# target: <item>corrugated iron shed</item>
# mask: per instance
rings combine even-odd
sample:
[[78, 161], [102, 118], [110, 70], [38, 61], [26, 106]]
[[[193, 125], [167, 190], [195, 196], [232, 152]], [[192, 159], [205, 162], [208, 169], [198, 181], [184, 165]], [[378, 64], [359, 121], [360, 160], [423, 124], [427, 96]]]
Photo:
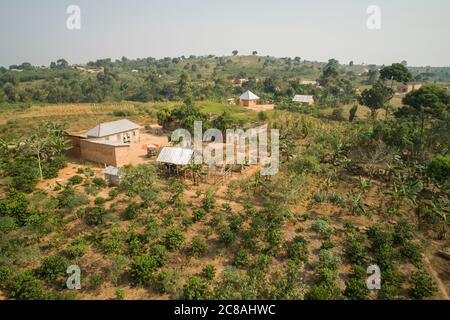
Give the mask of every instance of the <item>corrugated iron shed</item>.
[[172, 147], [164, 147], [161, 151], [159, 155], [158, 154], [157, 162], [178, 165], [188, 165], [190, 162], [192, 158], [193, 154], [193, 150], [191, 149]]

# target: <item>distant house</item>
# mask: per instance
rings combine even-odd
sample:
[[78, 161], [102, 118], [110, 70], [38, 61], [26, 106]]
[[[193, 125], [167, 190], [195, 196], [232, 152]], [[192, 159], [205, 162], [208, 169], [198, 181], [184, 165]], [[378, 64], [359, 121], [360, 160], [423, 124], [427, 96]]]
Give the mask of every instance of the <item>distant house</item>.
[[412, 84], [401, 84], [397, 86], [397, 93], [401, 94], [405, 94], [410, 92], [416, 90], [420, 89], [423, 85], [420, 83], [414, 83]]
[[246, 107], [256, 106], [258, 103], [259, 97], [250, 91], [247, 91], [241, 95], [239, 99], [241, 107], [242, 106], [248, 106]]
[[311, 85], [315, 86], [319, 84], [318, 83], [317, 81], [307, 80], [303, 80], [299, 83], [302, 85]]
[[303, 103], [307, 104], [311, 106], [315, 104], [314, 97], [311, 95], [295, 95], [292, 101], [295, 102], [299, 103]]
[[236, 103], [234, 98], [230, 98], [228, 99], [227, 100], [227, 104], [230, 105], [235, 105]]
[[139, 125], [132, 122], [126, 119], [122, 119], [112, 122], [102, 123], [98, 125], [94, 128], [88, 131], [86, 135], [90, 139], [101, 140], [114, 142], [129, 143], [138, 143], [140, 139], [139, 131], [141, 127]]
[[235, 79], [231, 80], [231, 84], [233, 85], [242, 86], [245, 82], [249, 81], [247, 79], [243, 78], [239, 79]]

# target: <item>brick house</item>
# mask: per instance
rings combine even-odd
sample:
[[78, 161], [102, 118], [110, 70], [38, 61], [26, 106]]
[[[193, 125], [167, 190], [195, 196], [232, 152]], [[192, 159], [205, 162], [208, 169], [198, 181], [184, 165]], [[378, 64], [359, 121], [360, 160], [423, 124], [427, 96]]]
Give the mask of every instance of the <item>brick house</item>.
[[128, 155], [130, 151], [131, 145], [136, 144], [140, 142], [140, 126], [126, 119], [104, 123], [102, 123], [90, 130], [84, 135], [66, 133], [66, 137], [71, 141], [72, 149], [68, 151], [68, 155], [78, 158], [107, 166], [121, 167], [129, 163]]
[[256, 95], [250, 91], [247, 91], [241, 95], [239, 99], [240, 103], [241, 106], [252, 107], [257, 105], [260, 98]]

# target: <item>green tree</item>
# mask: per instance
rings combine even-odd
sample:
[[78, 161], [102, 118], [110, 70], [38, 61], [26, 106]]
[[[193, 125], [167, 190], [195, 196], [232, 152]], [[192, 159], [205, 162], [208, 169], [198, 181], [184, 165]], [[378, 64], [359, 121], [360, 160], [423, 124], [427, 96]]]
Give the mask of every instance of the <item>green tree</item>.
[[412, 75], [410, 71], [408, 70], [406, 66], [400, 63], [395, 63], [390, 66], [385, 67], [380, 70], [380, 78], [383, 80], [390, 80], [391, 82], [391, 89], [393, 89], [393, 87], [394, 81], [401, 82], [406, 84], [412, 80]]
[[43, 174], [42, 161], [55, 157], [70, 148], [68, 140], [63, 136], [64, 130], [64, 126], [50, 123], [44, 123], [39, 125], [32, 135], [27, 139], [24, 145], [25, 151], [37, 157], [40, 177], [43, 179]]
[[364, 90], [358, 98], [358, 101], [361, 105], [366, 106], [371, 110], [372, 119], [375, 120], [377, 115], [377, 109], [385, 108], [387, 116], [388, 110], [388, 102], [392, 99], [394, 95], [394, 91], [390, 88], [385, 86], [381, 81], [376, 82], [372, 88]]
[[420, 120], [420, 138], [421, 144], [423, 147], [424, 128], [425, 130], [426, 122], [431, 118], [440, 118], [444, 114], [448, 112], [450, 108], [450, 94], [444, 89], [436, 85], [428, 85], [422, 87], [407, 94], [402, 101], [404, 105], [411, 110], [413, 115], [417, 115]]

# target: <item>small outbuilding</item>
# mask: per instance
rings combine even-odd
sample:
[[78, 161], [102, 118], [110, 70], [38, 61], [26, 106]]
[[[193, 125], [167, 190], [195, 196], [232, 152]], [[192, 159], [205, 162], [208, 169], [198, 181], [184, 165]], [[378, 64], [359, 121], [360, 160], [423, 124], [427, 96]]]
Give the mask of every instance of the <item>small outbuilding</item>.
[[164, 147], [159, 154], [156, 161], [161, 164], [165, 165], [168, 174], [175, 173], [178, 175], [180, 172], [180, 168], [182, 169], [181, 172], [185, 173], [184, 167], [190, 164], [192, 160], [194, 153], [192, 149], [176, 147]]
[[311, 95], [295, 95], [292, 101], [295, 102], [299, 103], [303, 103], [307, 104], [311, 106], [315, 104], [314, 97]]
[[247, 91], [241, 95], [239, 99], [240, 103], [241, 106], [245, 106], [249, 107], [256, 106], [258, 103], [258, 101], [260, 98], [252, 92], [248, 90], [249, 91]]
[[106, 181], [111, 185], [119, 185], [120, 181], [119, 176], [119, 169], [115, 167], [111, 166], [109, 166], [104, 169], [104, 176]]

